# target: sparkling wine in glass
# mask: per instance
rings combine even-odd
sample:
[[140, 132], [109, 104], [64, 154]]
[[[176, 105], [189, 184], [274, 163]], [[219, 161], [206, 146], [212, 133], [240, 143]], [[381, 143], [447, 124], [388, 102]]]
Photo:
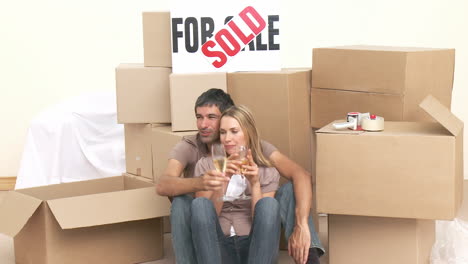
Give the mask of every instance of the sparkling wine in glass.
[[226, 168], [226, 157], [220, 157], [216, 158], [213, 158], [213, 162], [215, 167], [218, 172], [225, 172]]
[[[224, 147], [224, 145], [220, 143], [213, 143], [211, 149], [213, 163], [217, 171], [220, 172], [224, 173], [226, 169], [227, 159], [226, 153]], [[223, 194], [225, 191], [226, 187], [226, 183], [224, 181], [223, 183]], [[226, 198], [225, 194], [224, 193], [222, 197], [223, 202]]]
[[[244, 165], [248, 165], [247, 153], [247, 149], [246, 147], [241, 145], [237, 147], [238, 158], [241, 162], [241, 166], [240, 170], [242, 179], [244, 182], [245, 186], [247, 186], [247, 181], [244, 175], [244, 174], [246, 170], [244, 167]], [[246, 200], [251, 198], [251, 197], [245, 194], [245, 188], [242, 193], [239, 198], [239, 199]]]

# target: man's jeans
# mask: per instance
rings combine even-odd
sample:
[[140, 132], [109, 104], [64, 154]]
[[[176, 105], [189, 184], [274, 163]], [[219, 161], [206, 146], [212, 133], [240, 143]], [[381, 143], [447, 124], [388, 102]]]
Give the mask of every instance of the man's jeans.
[[229, 237], [225, 236], [220, 226], [217, 214], [212, 202], [206, 198], [197, 198], [193, 200], [191, 208], [192, 218], [191, 216], [192, 238], [198, 263], [209, 264], [229, 263], [230, 264], [242, 264], [246, 263], [253, 264], [264, 264], [276, 263], [279, 249], [280, 229], [280, 218], [279, 205], [276, 199], [269, 197], [260, 199], [257, 203], [255, 207], [252, 227], [249, 236], [235, 236]]
[[[293, 185], [290, 181], [280, 187], [276, 193], [275, 197], [278, 201], [280, 205], [281, 222], [284, 229], [284, 235], [288, 240], [294, 229], [296, 217], [295, 212], [296, 203], [294, 194]], [[312, 214], [310, 214], [308, 220], [309, 229], [310, 231], [311, 243], [310, 247], [318, 249], [319, 256], [322, 256], [325, 252], [317, 233], [315, 229], [313, 218]]]
[[[171, 222], [172, 242], [177, 264], [197, 264], [195, 251], [192, 240], [191, 219], [191, 206], [193, 199], [190, 195], [175, 196], [172, 202], [171, 213]], [[281, 223], [285, 231], [285, 237], [288, 239], [292, 232], [295, 224], [295, 200], [292, 182], [288, 182], [279, 188], [275, 197], [279, 204]], [[311, 239], [311, 248], [318, 248], [320, 256], [324, 251], [313, 223], [312, 214], [309, 217], [309, 224]]]

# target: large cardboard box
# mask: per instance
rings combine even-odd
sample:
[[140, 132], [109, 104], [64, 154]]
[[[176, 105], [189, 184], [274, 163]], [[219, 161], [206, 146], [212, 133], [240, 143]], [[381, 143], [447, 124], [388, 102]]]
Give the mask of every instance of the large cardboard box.
[[195, 110], [194, 109], [197, 98], [204, 92], [212, 88], [218, 88], [227, 91], [226, 85], [226, 73], [201, 73], [197, 74], [170, 74], [170, 91], [171, 113], [172, 131], [184, 131], [197, 130], [195, 114]]
[[429, 220], [374, 217], [339, 215], [328, 215], [328, 240], [329, 246], [328, 250], [329, 260], [329, 264], [411, 264], [429, 264], [430, 252], [435, 239], [435, 220]]
[[118, 123], [170, 123], [171, 119], [169, 98], [169, 76], [171, 72], [171, 68], [155, 67], [144, 67], [143, 64], [120, 64], [116, 69], [117, 116]]
[[126, 172], [134, 175], [143, 177], [153, 181], [153, 166], [152, 143], [152, 128], [169, 124], [124, 124], [125, 142], [126, 171]]
[[126, 176], [116, 176], [107, 178], [24, 189], [19, 189], [8, 193], [0, 205], [0, 232], [10, 236], [14, 237], [15, 257], [17, 263], [53, 264], [72, 263], [119, 263], [124, 264], [145, 262], [160, 259], [163, 255], [163, 237], [161, 216], [170, 215], [170, 204], [167, 198], [156, 195], [153, 184]]
[[319, 128], [334, 120], [342, 118], [350, 111], [372, 112], [385, 118], [390, 121], [431, 121], [430, 117], [417, 106], [429, 93], [450, 109], [453, 81], [455, 53], [454, 49], [411, 48], [374, 46], [343, 46], [345, 47], [317, 48], [313, 50], [313, 58], [311, 110], [311, 127]]
[[126, 158], [126, 171], [130, 174], [143, 177], [153, 182], [162, 174], [167, 165], [169, 152], [185, 135], [192, 135], [197, 133], [196, 131], [176, 132], [172, 132], [170, 124], [125, 124], [125, 136]]
[[310, 172], [312, 159], [311, 142], [310, 117], [310, 69], [285, 69], [285, 70], [274, 72], [244, 72], [228, 73], [228, 91], [236, 105], [245, 105], [251, 110], [254, 116], [261, 138], [273, 144], [284, 154]]
[[381, 132], [343, 131], [334, 130], [331, 124], [317, 131], [317, 211], [322, 213], [406, 218], [451, 220], [456, 216], [462, 200], [463, 164], [463, 123], [433, 97], [429, 96], [419, 105], [438, 122], [385, 122], [385, 130]]
[[170, 12], [143, 12], [142, 16], [143, 26], [144, 61], [144, 66], [172, 67], [171, 31], [170, 20]]
[[369, 113], [384, 117], [388, 121], [404, 121], [405, 119], [404, 115], [405, 103], [402, 96], [398, 95], [390, 94], [373, 93], [327, 89], [323, 89], [311, 88], [311, 126], [315, 128], [321, 128], [332, 121], [346, 118], [348, 112], [354, 112]]
[[163, 173], [167, 166], [169, 154], [172, 149], [177, 143], [181, 141], [184, 136], [194, 135], [198, 132], [196, 131], [173, 132], [170, 126], [163, 126], [159, 127], [154, 127], [152, 134], [152, 142], [153, 164], [154, 178], [156, 182]]
[[458, 214], [457, 217], [458, 218], [465, 221], [468, 221], [468, 179], [465, 179], [463, 184], [464, 186], [464, 201], [463, 201]]
[[[164, 216], [162, 219], [163, 225], [163, 229], [164, 233], [171, 233], [171, 229], [170, 216]], [[129, 176], [140, 180], [154, 184], [154, 181], [151, 177], [151, 179], [144, 177], [132, 174], [127, 172], [128, 173], [124, 173], [125, 176]]]

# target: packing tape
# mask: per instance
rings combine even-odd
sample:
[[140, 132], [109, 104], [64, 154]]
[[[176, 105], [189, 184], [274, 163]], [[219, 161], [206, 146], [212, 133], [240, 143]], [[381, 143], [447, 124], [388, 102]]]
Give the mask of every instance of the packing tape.
[[[366, 117], [362, 119], [362, 121], [361, 125], [363, 130], [368, 131], [380, 131], [384, 130], [384, 118], [379, 116], [373, 116], [371, 117]], [[371, 118], [374, 117], [376, 118]]]

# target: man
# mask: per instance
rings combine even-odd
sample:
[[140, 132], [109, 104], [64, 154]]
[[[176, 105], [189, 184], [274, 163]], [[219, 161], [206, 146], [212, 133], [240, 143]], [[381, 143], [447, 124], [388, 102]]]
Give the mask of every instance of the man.
[[[210, 89], [201, 95], [196, 101], [195, 108], [198, 132], [196, 136], [186, 137], [174, 147], [169, 155], [168, 166], [156, 186], [157, 193], [164, 196], [173, 197], [171, 213], [172, 240], [177, 263], [196, 263], [190, 228], [190, 205], [193, 198], [190, 194], [199, 191], [218, 190], [227, 179], [220, 173], [213, 172], [194, 179], [193, 174], [196, 163], [201, 157], [209, 155], [211, 144], [219, 139], [219, 129], [221, 113], [234, 104], [230, 96], [220, 89]], [[265, 156], [269, 158], [282, 176], [288, 178], [292, 183], [287, 183], [280, 188], [275, 197], [280, 205], [282, 223], [285, 230], [285, 235], [288, 239], [288, 253], [298, 263], [319, 263], [318, 257], [324, 252], [314, 227], [312, 219], [309, 215], [312, 198], [311, 177], [304, 169], [281, 153], [272, 145], [263, 141], [262, 146]]]

